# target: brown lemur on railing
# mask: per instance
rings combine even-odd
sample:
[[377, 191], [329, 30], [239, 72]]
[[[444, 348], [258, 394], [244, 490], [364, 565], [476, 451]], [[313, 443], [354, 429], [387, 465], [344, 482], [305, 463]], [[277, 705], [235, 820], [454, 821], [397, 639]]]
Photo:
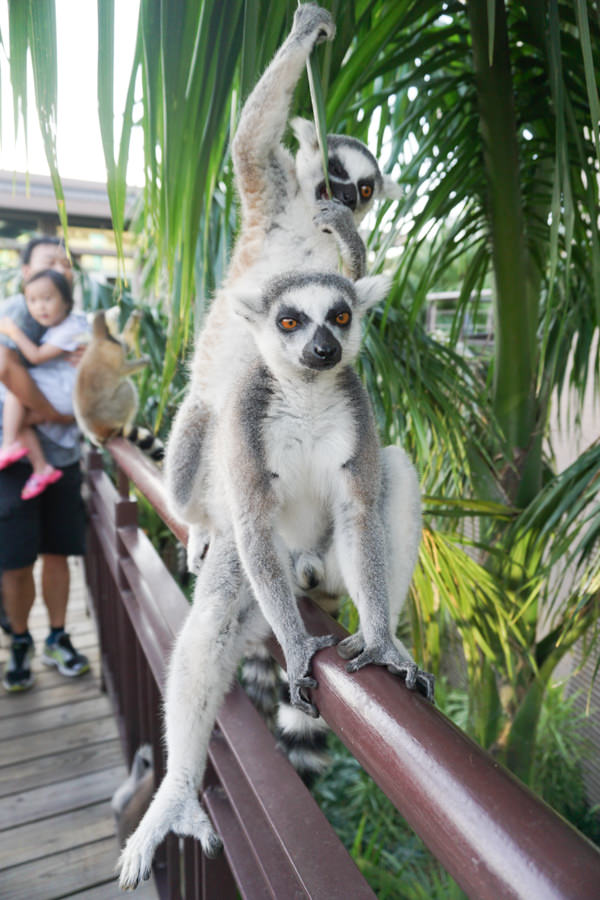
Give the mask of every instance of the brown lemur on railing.
[[165, 452], [162, 442], [147, 429], [134, 425], [138, 407], [138, 396], [136, 388], [129, 376], [140, 371], [150, 363], [149, 356], [128, 360], [128, 353], [133, 343], [132, 336], [139, 324], [140, 311], [134, 311], [126, 324], [120, 339], [114, 336], [109, 329], [104, 311], [99, 311], [94, 318], [92, 338], [85, 350], [78, 367], [73, 397], [75, 416], [81, 430], [94, 445], [101, 446], [112, 438], [121, 436], [135, 444], [154, 460], [161, 460]]

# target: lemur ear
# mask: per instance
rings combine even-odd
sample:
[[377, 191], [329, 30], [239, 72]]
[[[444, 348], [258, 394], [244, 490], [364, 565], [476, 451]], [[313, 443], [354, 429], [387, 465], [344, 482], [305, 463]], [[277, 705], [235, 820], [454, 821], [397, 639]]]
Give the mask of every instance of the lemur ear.
[[316, 131], [314, 123], [309, 120], [299, 117], [295, 117], [290, 122], [293, 131], [301, 147], [307, 147], [312, 150], [318, 150], [318, 143]]
[[382, 177], [383, 181], [382, 194], [380, 195], [384, 198], [395, 200], [400, 199], [404, 196], [404, 190], [395, 180], [385, 173]]
[[96, 338], [102, 339], [108, 337], [110, 334], [106, 321], [104, 311], [100, 310], [95, 314], [93, 322], [93, 333]]
[[251, 323], [255, 322], [260, 318], [263, 313], [263, 300], [262, 293], [257, 289], [248, 289], [243, 291], [230, 291], [229, 296], [233, 312]]
[[361, 313], [365, 312], [387, 295], [390, 289], [392, 280], [388, 275], [376, 275], [361, 278], [354, 283], [354, 287], [358, 298], [359, 306]]
[[118, 305], [115, 305], [105, 310], [104, 313], [106, 325], [109, 331], [113, 336], [117, 336], [119, 332], [119, 323], [120, 309]]

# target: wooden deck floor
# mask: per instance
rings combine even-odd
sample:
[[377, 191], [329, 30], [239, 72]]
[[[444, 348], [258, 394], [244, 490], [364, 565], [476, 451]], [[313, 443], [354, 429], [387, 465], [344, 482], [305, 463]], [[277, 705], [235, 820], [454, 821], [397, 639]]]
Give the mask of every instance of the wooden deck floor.
[[[72, 583], [67, 623], [74, 645], [90, 657], [92, 672], [71, 680], [44, 666], [40, 659], [42, 645], [48, 631], [44, 603], [37, 597], [29, 625], [38, 649], [33, 664], [36, 681], [31, 691], [8, 695], [0, 685], [0, 900], [52, 900], [75, 897], [84, 900], [117, 900], [126, 896], [117, 888], [114, 871], [119, 851], [109, 798], [127, 775], [108, 698], [100, 692], [98, 644], [93, 620], [86, 613], [83, 571], [80, 560], [71, 561]], [[154, 900], [157, 896], [153, 883], [147, 883], [136, 892], [136, 900]], [[0, 651], [1, 670], [8, 656], [8, 641], [4, 637]]]

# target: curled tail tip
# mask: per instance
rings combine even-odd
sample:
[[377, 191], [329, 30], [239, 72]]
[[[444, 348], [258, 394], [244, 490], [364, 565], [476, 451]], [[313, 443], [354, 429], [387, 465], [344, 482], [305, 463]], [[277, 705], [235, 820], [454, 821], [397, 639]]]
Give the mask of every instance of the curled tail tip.
[[122, 436], [138, 447], [148, 456], [155, 461], [161, 461], [164, 457], [164, 445], [160, 439], [147, 429], [135, 425], [122, 430]]

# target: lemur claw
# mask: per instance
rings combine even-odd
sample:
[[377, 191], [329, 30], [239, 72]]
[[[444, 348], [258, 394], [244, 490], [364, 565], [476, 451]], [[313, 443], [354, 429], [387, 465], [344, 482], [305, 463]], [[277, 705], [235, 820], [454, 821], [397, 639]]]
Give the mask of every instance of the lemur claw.
[[[405, 678], [406, 687], [410, 690], [416, 690], [428, 700], [434, 703], [434, 676], [422, 670], [411, 659], [404, 659], [394, 645], [386, 646], [365, 647], [359, 632], [346, 639], [338, 646], [338, 654], [344, 658], [350, 659], [346, 667], [348, 672], [353, 673], [369, 664], [382, 665], [386, 666], [391, 673]], [[351, 659], [353, 650], [358, 651], [358, 655]]]
[[416, 690], [432, 703], [434, 702], [434, 690], [435, 678], [433, 675], [422, 670], [414, 663], [408, 663], [404, 666], [388, 665], [388, 670], [393, 674], [401, 676], [404, 675], [406, 687], [410, 690]]
[[332, 646], [337, 642], [337, 637], [332, 635], [315, 636], [311, 636], [304, 642], [298, 660], [288, 664], [288, 678], [291, 704], [312, 717], [317, 718], [319, 713], [316, 707], [302, 691], [317, 687], [317, 681], [310, 675], [312, 659], [318, 650]]

